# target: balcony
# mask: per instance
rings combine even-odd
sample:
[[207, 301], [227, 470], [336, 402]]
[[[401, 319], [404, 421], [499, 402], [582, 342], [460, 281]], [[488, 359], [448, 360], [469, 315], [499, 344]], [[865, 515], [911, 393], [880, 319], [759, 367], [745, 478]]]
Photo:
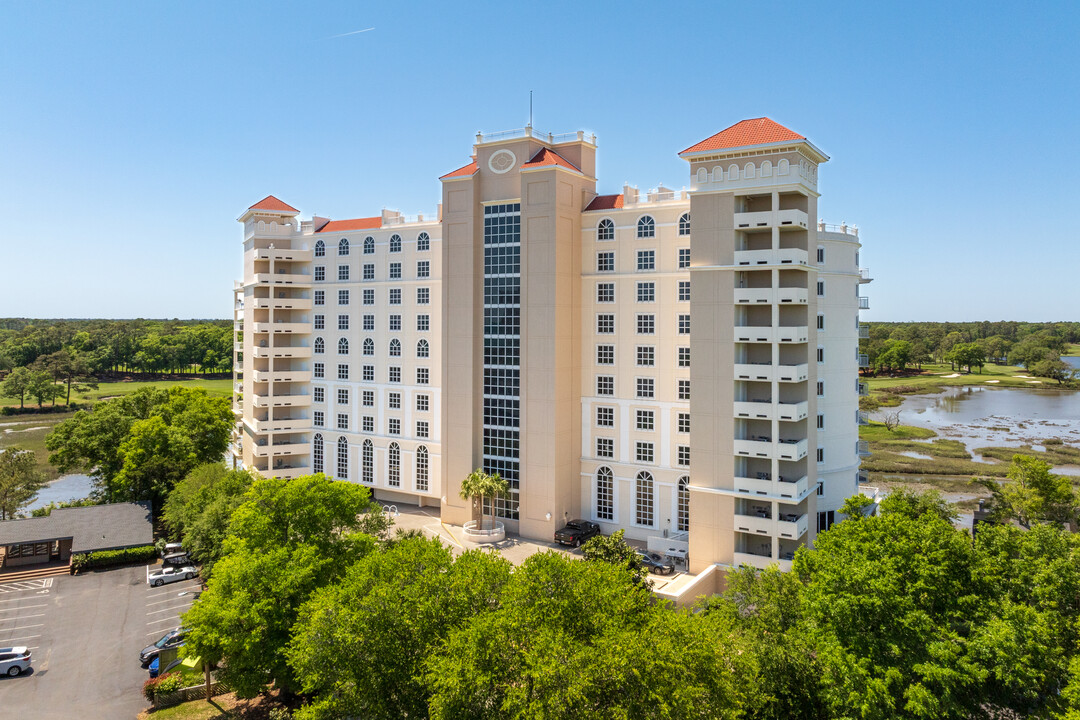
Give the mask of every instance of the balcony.
[[808, 328], [805, 326], [784, 326], [776, 328], [776, 338], [779, 343], [804, 343], [808, 342]]
[[804, 288], [737, 288], [734, 293], [735, 304], [806, 304], [808, 300], [808, 291]]
[[282, 346], [276, 347], [262, 346], [258, 346], [253, 349], [253, 357], [264, 358], [310, 358], [312, 355], [312, 348], [308, 346]]
[[750, 381], [771, 381], [775, 379], [780, 382], [805, 382], [808, 378], [808, 364], [792, 365], [782, 365], [774, 366], [769, 363], [751, 364], [743, 363], [734, 365], [734, 379]]
[[258, 322], [253, 324], [253, 333], [291, 334], [296, 333], [301, 334], [307, 334], [312, 332], [310, 323], [284, 322]]
[[278, 273], [273, 274], [267, 273], [257, 273], [253, 275], [253, 283], [260, 285], [300, 287], [310, 287], [312, 283], [312, 275], [304, 274]]
[[301, 262], [311, 262], [313, 254], [311, 250], [292, 249], [282, 248], [259, 248], [255, 250], [255, 260], [267, 260]]
[[858, 306], [860, 310], [865, 310], [869, 309], [869, 298], [864, 296], [858, 296]]
[[868, 283], [872, 281], [869, 268], [859, 268], [860, 284]]
[[282, 370], [273, 372], [263, 371], [254, 371], [253, 378], [256, 383], [277, 382], [292, 382], [305, 383], [310, 382], [312, 375], [311, 371], [307, 370]]
[[774, 452], [774, 443], [768, 440], [734, 439], [734, 451], [736, 455], [747, 457], [757, 457], [761, 458], [772, 459]]
[[736, 531], [760, 535], [771, 536], [774, 532], [774, 521], [765, 515], [749, 515], [736, 513], [734, 516], [734, 528]]
[[788, 210], [747, 212], [738, 212], [734, 214], [734, 225], [736, 230], [761, 229], [775, 227], [808, 229], [808, 217], [805, 212], [795, 209]]
[[804, 420], [808, 414], [808, 403], [805, 401], [794, 403], [777, 403], [777, 420], [790, 422]]
[[870, 336], [869, 331], [869, 326], [861, 323], [858, 327], [858, 339], [869, 339]]
[[306, 394], [291, 394], [287, 395], [275, 395], [271, 396], [263, 395], [253, 395], [253, 405], [256, 407], [273, 407], [277, 408], [286, 407], [307, 407], [311, 405], [311, 396]]
[[860, 396], [868, 396], [870, 393], [868, 384], [864, 382], [858, 382], [857, 385], [857, 394]]
[[744, 457], [752, 457], [793, 461], [803, 459], [807, 455], [808, 440], [804, 438], [800, 440], [790, 440], [782, 439], [775, 443], [769, 437], [757, 436], [752, 438], [742, 439], [738, 438], [734, 439], [734, 451], [736, 455]]
[[808, 478], [804, 476], [798, 479], [785, 478], [781, 476], [778, 481], [771, 480], [767, 473], [760, 473], [758, 478], [734, 477], [734, 488], [736, 492], [748, 495], [769, 496], [791, 500], [799, 500], [807, 493], [808, 485]]
[[776, 379], [780, 382], [805, 382], [808, 378], [808, 364], [801, 364], [797, 365], [779, 365], [777, 368]]
[[871, 455], [868, 441], [859, 440], [856, 444], [857, 455], [860, 457], [867, 457]]
[[258, 470], [264, 477], [284, 479], [294, 479], [311, 473], [310, 466], [304, 465], [285, 465], [265, 470]]
[[255, 298], [251, 301], [254, 308], [261, 309], [290, 310], [310, 310], [313, 306], [313, 301], [309, 298]]
[[858, 354], [857, 359], [858, 364], [859, 368], [869, 368], [870, 366], [869, 360], [867, 354]]
[[775, 533], [780, 538], [796, 540], [802, 537], [807, 531], [808, 525], [807, 514], [800, 515], [780, 513], [776, 522]]
[[808, 450], [808, 440], [804, 438], [800, 440], [781, 440], [777, 445], [777, 453], [776, 457], [781, 460], [787, 460], [791, 461], [800, 460], [806, 457]]
[[790, 571], [792, 562], [789, 560], [773, 560], [770, 555], [764, 555], [755, 553], [735, 552], [733, 555], [733, 563], [737, 566], [747, 565], [759, 569], [765, 569], [772, 565], [778, 565], [781, 571]]
[[795, 248], [785, 248], [783, 249], [743, 250], [734, 252], [734, 265], [739, 266], [801, 265], [808, 265], [808, 252]]
[[305, 431], [311, 429], [311, 420], [308, 418], [285, 418], [287, 419], [264, 420], [243, 420], [253, 431], [259, 433], [286, 431]]
[[253, 454], [257, 457], [275, 457], [289, 455], [301, 455], [310, 453], [310, 446], [306, 443], [279, 443], [277, 444], [257, 444], [253, 445]]
[[861, 411], [857, 411], [857, 425], [864, 426], [869, 424], [869, 419], [867, 413]]
[[767, 400], [761, 400], [759, 401], [736, 401], [733, 405], [734, 417], [745, 419], [753, 419], [772, 420], [775, 414], [774, 407], [771, 401]]

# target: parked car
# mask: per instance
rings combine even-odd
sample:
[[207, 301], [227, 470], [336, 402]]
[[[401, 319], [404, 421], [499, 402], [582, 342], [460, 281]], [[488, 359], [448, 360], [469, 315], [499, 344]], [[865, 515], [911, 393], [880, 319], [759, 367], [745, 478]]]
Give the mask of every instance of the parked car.
[[196, 567], [189, 565], [181, 567], [171, 566], [166, 566], [154, 571], [148, 573], [147, 582], [151, 585], [157, 587], [169, 583], [187, 579], [191, 579], [198, 575], [198, 571]]
[[31, 660], [32, 653], [24, 646], [0, 648], [0, 674], [5, 674], [14, 677], [31, 669]]
[[148, 667], [149, 675], [150, 678], [155, 678], [162, 674], [169, 672], [179, 667], [184, 660], [181, 658], [177, 658], [168, 664], [164, 669], [159, 671], [160, 663], [160, 656], [153, 659]]
[[164, 634], [159, 640], [143, 649], [140, 653], [140, 662], [144, 667], [153, 661], [160, 653], [163, 649], [178, 647], [183, 645], [187, 634], [187, 629], [182, 627], [178, 627]]
[[556, 531], [554, 537], [554, 541], [559, 544], [575, 547], [580, 547], [584, 542], [593, 537], [600, 535], [600, 527], [595, 523], [579, 519], [568, 522], [564, 527]]
[[163, 560], [163, 565], [168, 566], [180, 566], [180, 567], [192, 564], [192, 562], [186, 550], [182, 550], [164, 555]]
[[164, 556], [175, 553], [180, 552], [186, 552], [183, 548], [181, 543], [177, 542], [170, 543], [166, 543], [163, 548], [161, 552], [162, 556]]
[[673, 559], [669, 557], [650, 552], [639, 551], [638, 552], [639, 560], [642, 566], [655, 574], [669, 575], [674, 573], [676, 568]]

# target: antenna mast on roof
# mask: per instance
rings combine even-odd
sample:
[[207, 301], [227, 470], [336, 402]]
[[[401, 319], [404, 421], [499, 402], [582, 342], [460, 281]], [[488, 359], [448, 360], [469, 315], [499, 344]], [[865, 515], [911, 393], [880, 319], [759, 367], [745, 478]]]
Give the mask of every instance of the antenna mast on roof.
[[529, 127], [532, 127], [533, 121], [533, 92], [534, 91], [530, 90], [530, 108]]

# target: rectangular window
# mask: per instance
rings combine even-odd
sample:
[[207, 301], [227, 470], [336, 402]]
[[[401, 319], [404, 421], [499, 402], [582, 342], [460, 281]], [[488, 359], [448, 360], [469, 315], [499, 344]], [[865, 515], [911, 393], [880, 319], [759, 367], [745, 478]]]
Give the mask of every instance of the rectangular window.
[[597, 283], [597, 303], [611, 303], [615, 302], [615, 287], [614, 283]]
[[338, 330], [348, 330], [350, 324], [349, 315], [345, 314], [338, 314]]
[[374, 390], [364, 390], [362, 393], [362, 402], [363, 406], [368, 407], [374, 407]]
[[325, 290], [314, 290], [314, 305], [321, 306], [325, 304]]
[[597, 254], [597, 272], [614, 272], [615, 268], [614, 256], [614, 252], [610, 251], [605, 252], [601, 252]]
[[688, 446], [681, 445], [677, 447], [676, 459], [677, 461], [677, 466], [682, 467], [690, 467], [690, 447]]
[[421, 385], [425, 385], [429, 384], [429, 368], [416, 368], [416, 384]]
[[363, 289], [363, 305], [370, 306], [375, 304], [375, 298], [374, 289]]
[[825, 417], [824, 413], [817, 413], [817, 429], [821, 430], [825, 430]]
[[325, 415], [324, 411], [317, 410], [313, 412], [313, 425], [316, 427], [323, 427], [325, 424]]
[[652, 314], [637, 314], [637, 334], [653, 334], [655, 330], [655, 316]]
[[374, 365], [364, 365], [363, 368], [362, 377], [363, 381], [368, 382], [374, 382]]
[[375, 265], [370, 263], [363, 265], [363, 276], [362, 274], [363, 281], [374, 281], [375, 277]]
[[690, 335], [690, 314], [678, 314], [678, 334], [685, 335]]
[[338, 290], [338, 305], [348, 305], [350, 300], [350, 291], [346, 289], [347, 290]]
[[322, 387], [313, 387], [313, 401], [317, 403], [323, 403], [325, 400], [325, 389]]
[[337, 402], [340, 404], [347, 405], [349, 402], [349, 393], [348, 389], [337, 389]]
[[678, 269], [685, 269], [690, 267], [690, 248], [678, 248]]
[[426, 278], [430, 277], [430, 261], [426, 260], [417, 261], [417, 278]]
[[613, 376], [597, 376], [597, 387], [596, 394], [599, 396], [610, 396], [614, 395], [614, 380]]
[[654, 458], [654, 446], [652, 442], [646, 442], [638, 441], [635, 445], [635, 457], [637, 462], [653, 463]]
[[417, 315], [417, 331], [429, 331], [430, 325], [430, 320], [429, 315], [425, 314]]
[[825, 451], [824, 447], [818, 447], [817, 450], [816, 461], [819, 463], [824, 463], [825, 459]]
[[655, 250], [637, 250], [637, 271], [641, 272], [646, 271], [651, 271], [655, 270]]
[[401, 370], [400, 366], [390, 366], [388, 374], [388, 382], [393, 383], [401, 383]]
[[637, 285], [637, 302], [655, 302], [655, 282], [639, 282]]
[[390, 314], [388, 320], [389, 328], [391, 332], [401, 331], [402, 327], [402, 316], [399, 314]]
[[677, 399], [681, 401], [690, 401], [690, 380], [686, 379], [681, 379], [677, 381]]
[[417, 297], [416, 302], [420, 305], [426, 305], [430, 303], [430, 288], [422, 287], [417, 289]]
[[325, 315], [321, 314], [316, 314], [314, 317], [314, 330], [321, 330], [325, 329]]
[[825, 247], [818, 247], [816, 257], [818, 264], [825, 264]]
[[678, 281], [678, 301], [683, 302], [690, 302], [690, 281]]
[[817, 297], [825, 297], [825, 281], [821, 280], [817, 280]]
[[639, 410], [636, 411], [636, 429], [640, 431], [652, 431], [654, 428], [654, 412], [650, 410]]
[[374, 416], [363, 416], [362, 421], [362, 431], [366, 433], [374, 433]]
[[389, 392], [388, 395], [388, 407], [391, 409], [401, 409], [401, 392]]
[[639, 345], [636, 349], [637, 366], [642, 367], [652, 367], [655, 363], [655, 351], [654, 346]]
[[401, 435], [401, 420], [397, 418], [388, 418], [388, 435]]
[[614, 365], [614, 345], [597, 345], [597, 357], [596, 362], [600, 365]]
[[389, 291], [389, 305], [401, 305], [401, 288], [391, 288]]
[[397, 280], [401, 279], [401, 262], [393, 262], [389, 264], [389, 279], [393, 280]]
[[429, 396], [425, 394], [417, 394], [416, 397], [416, 410], [421, 412], [425, 412], [429, 411]]
[[421, 438], [429, 438], [429, 421], [418, 420], [416, 423], [416, 437]]
[[677, 347], [677, 367], [684, 368], [690, 367], [690, 347]]
[[612, 314], [601, 314], [597, 316], [597, 334], [611, 334], [615, 332], [614, 315]]
[[339, 430], [348, 430], [349, 424], [349, 418], [348, 414], [344, 413], [337, 413], [337, 421], [336, 428]]
[[370, 332], [375, 330], [375, 316], [372, 314], [365, 314], [363, 317], [363, 330]]
[[690, 433], [690, 413], [677, 413], [677, 433]]
[[614, 454], [614, 443], [613, 439], [607, 438], [596, 438], [596, 455], [600, 458], [613, 458]]
[[825, 349], [822, 345], [817, 347], [816, 358], [818, 363], [824, 363]]
[[325, 281], [325, 266], [314, 266], [314, 281]]
[[337, 379], [342, 380], [349, 380], [349, 368], [348, 364], [338, 364], [337, 371]]
[[313, 366], [313, 377], [319, 379], [324, 378], [325, 367], [324, 363], [320, 362], [316, 362]]
[[650, 378], [637, 378], [636, 383], [636, 396], [640, 399], [650, 399], [654, 397], [654, 379]]
[[602, 427], [614, 427], [614, 408], [610, 407], [598, 407], [597, 409], [596, 422], [597, 426]]
[[821, 331], [825, 330], [825, 317], [823, 313], [819, 313], [817, 316], [817, 330]]
[[816, 389], [818, 397], [824, 397], [825, 393], [825, 384], [824, 380], [818, 380]]
[[350, 277], [350, 269], [348, 265], [338, 265], [338, 281], [341, 282], [348, 281]]

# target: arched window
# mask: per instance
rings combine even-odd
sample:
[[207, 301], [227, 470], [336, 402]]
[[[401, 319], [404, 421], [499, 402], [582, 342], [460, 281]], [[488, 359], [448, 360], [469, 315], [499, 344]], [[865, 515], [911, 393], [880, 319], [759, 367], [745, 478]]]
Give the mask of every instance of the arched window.
[[737, 180], [739, 177], [739, 168], [735, 163], [729, 166], [727, 173], [728, 180]]
[[602, 241], [609, 241], [615, 239], [615, 227], [613, 222], [611, 219], [605, 218], [599, 222], [597, 232], [597, 240]]
[[363, 244], [363, 254], [374, 254], [375, 250], [374, 242], [374, 238], [370, 236], [365, 237]]
[[744, 165], [743, 172], [745, 178], [751, 178], [755, 177], [755, 165], [751, 162], [749, 162]]
[[425, 232], [421, 232], [418, 236], [417, 241], [417, 251], [428, 251], [430, 248], [430, 239], [429, 235]]
[[319, 240], [315, 243], [314, 250], [314, 257], [325, 257], [325, 244], [323, 240]]
[[314, 354], [323, 354], [325, 350], [325, 346], [323, 338], [317, 336], [314, 341]]
[[416, 353], [418, 358], [429, 358], [429, 345], [428, 340], [422, 339], [418, 341], [417, 346]]
[[684, 476], [678, 479], [677, 490], [677, 523], [676, 527], [677, 531], [689, 531], [689, 512], [690, 496], [688, 487], [689, 483], [689, 476]]
[[685, 213], [679, 218], [678, 229], [678, 236], [685, 236], [690, 234], [690, 213]]
[[313, 460], [313, 473], [322, 473], [324, 470], [324, 449], [323, 436], [318, 433], [313, 436], [313, 450], [312, 454]]
[[401, 252], [401, 248], [402, 240], [399, 234], [395, 234], [391, 236], [389, 244], [389, 252], [394, 253]]
[[370, 338], [366, 338], [363, 342], [363, 352], [362, 350], [364, 356], [374, 356], [374, 341]]
[[401, 344], [399, 340], [395, 338], [391, 340], [389, 347], [389, 355], [392, 357], [401, 357]]
[[646, 471], [641, 471], [636, 475], [635, 500], [635, 520], [637, 524], [650, 527], [654, 526], [654, 483], [652, 475]]
[[346, 437], [340, 436], [337, 442], [337, 468], [336, 479], [341, 480], [348, 480], [348, 443]]
[[637, 226], [637, 238], [651, 238], [655, 237], [655, 222], [651, 216], [646, 215], [639, 219]]
[[778, 161], [777, 168], [777, 175], [787, 175], [789, 172], [789, 161], [786, 159], [782, 159]]
[[422, 445], [417, 448], [416, 455], [415, 482], [417, 491], [429, 491], [429, 465], [428, 452], [427, 447]]
[[721, 182], [724, 178], [724, 172], [721, 166], [715, 166], [713, 170], [713, 182]]
[[765, 160], [761, 163], [760, 170], [760, 177], [770, 177], [772, 174], [772, 164], [770, 160]]
[[349, 344], [347, 338], [340, 338], [338, 344], [338, 354], [343, 355], [347, 355], [349, 352]]
[[350, 250], [348, 238], [343, 238], [339, 241], [338, 250], [338, 256], [345, 256], [349, 255]]
[[369, 438], [363, 441], [362, 450], [362, 482], [370, 484], [374, 482], [373, 471], [373, 443]]
[[400, 448], [396, 442], [392, 442], [389, 447], [388, 456], [388, 485], [392, 487], [400, 487]]
[[611, 470], [607, 467], [602, 467], [597, 471], [596, 500], [596, 516], [598, 520], [614, 521], [613, 474]]
[[696, 175], [698, 184], [702, 184], [708, 182], [708, 171], [704, 168], [699, 168]]

